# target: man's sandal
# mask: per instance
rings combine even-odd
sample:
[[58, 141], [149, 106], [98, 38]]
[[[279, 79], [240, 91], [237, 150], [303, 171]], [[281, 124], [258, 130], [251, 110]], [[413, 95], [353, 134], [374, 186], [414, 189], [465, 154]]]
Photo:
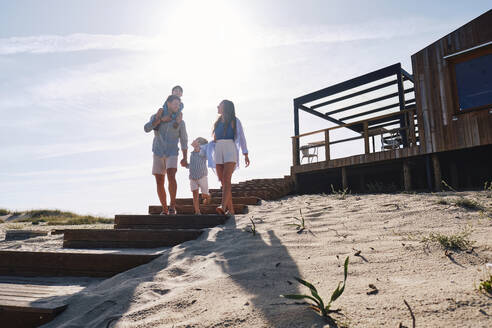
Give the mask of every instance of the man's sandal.
[[175, 208], [170, 207], [169, 210], [169, 215], [176, 215], [177, 213]]
[[217, 214], [221, 215], [225, 215], [225, 213], [224, 209], [220, 208], [222, 207], [217, 207], [216, 210]]

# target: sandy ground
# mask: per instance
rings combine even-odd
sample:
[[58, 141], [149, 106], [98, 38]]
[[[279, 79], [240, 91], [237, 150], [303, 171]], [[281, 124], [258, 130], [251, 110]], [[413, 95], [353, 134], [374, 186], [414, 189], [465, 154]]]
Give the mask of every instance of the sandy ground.
[[[484, 274], [485, 264], [492, 261], [492, 220], [489, 216], [455, 206], [438, 204], [440, 198], [452, 201], [460, 197], [474, 199], [491, 209], [492, 197], [484, 192], [460, 193], [368, 195], [348, 195], [344, 200], [335, 195], [315, 195], [295, 196], [250, 207], [250, 213], [230, 219], [225, 226], [208, 229], [200, 238], [163, 251], [163, 255], [150, 263], [120, 274], [85, 289], [72, 297], [67, 310], [45, 327], [295, 327], [328, 327], [327, 323], [311, 309], [278, 296], [285, 293], [310, 293], [292, 278], [298, 276], [313, 283], [322, 297], [328, 299], [343, 275], [343, 260], [350, 255], [349, 273], [345, 292], [332, 306], [342, 310], [343, 315], [335, 315], [339, 327], [398, 327], [401, 321], [407, 328], [412, 326], [410, 314], [403, 301], [407, 301], [415, 314], [417, 327], [492, 327], [492, 297], [477, 292], [477, 285]], [[436, 244], [425, 244], [422, 239], [432, 233], [455, 234], [465, 229], [472, 231], [469, 239], [475, 242], [471, 251], [446, 252]], [[301, 208], [309, 231], [298, 234], [294, 227], [286, 225], [295, 221], [291, 217], [298, 216]], [[36, 238], [48, 249], [56, 244], [48, 238]], [[256, 236], [244, 230], [254, 220], [257, 231]], [[375, 285], [379, 293], [369, 296], [369, 284]], [[360, 256], [354, 255], [360, 249]]]

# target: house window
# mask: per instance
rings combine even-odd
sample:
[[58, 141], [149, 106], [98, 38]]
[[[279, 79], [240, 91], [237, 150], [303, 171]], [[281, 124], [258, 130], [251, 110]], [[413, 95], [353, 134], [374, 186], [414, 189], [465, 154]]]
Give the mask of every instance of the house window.
[[491, 47], [484, 47], [472, 52], [452, 59], [452, 73], [454, 77], [455, 98], [457, 102], [459, 112], [487, 108], [492, 108], [492, 54]]
[[492, 54], [490, 54], [455, 64], [455, 70], [457, 87], [457, 91], [460, 111], [475, 108], [481, 108], [492, 104]]

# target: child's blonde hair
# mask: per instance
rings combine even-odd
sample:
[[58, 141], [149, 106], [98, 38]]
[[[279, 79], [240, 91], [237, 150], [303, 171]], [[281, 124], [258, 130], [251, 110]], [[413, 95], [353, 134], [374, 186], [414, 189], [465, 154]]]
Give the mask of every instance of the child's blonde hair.
[[196, 139], [199, 145], [204, 145], [208, 143], [208, 142], [205, 138], [201, 137], [200, 137], [196, 138]]

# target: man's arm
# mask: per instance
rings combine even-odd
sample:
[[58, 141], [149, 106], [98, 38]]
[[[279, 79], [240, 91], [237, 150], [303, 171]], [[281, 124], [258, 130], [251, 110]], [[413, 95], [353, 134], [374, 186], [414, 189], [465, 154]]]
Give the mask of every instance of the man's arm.
[[181, 148], [183, 154], [183, 158], [181, 161], [181, 165], [184, 166], [188, 165], [187, 159], [188, 139], [185, 123], [183, 120], [180, 124], [179, 131], [179, 136]]

